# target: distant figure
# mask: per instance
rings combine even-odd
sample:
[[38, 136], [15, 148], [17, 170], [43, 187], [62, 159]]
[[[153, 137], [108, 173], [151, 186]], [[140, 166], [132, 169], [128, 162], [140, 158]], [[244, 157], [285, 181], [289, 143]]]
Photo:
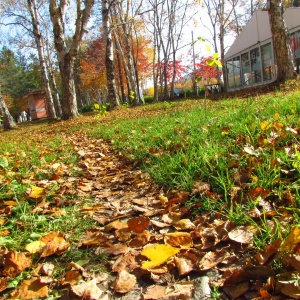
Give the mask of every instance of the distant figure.
[[27, 121], [27, 115], [25, 110], [23, 110], [20, 115], [21, 119], [21, 122], [23, 122]]
[[30, 121], [32, 120], [30, 112], [30, 109], [28, 109], [27, 112], [27, 120]]

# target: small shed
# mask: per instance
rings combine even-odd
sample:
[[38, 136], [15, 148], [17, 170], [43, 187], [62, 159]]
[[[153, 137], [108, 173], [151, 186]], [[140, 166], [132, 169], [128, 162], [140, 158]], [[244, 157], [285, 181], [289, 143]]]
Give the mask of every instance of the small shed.
[[47, 109], [45, 93], [43, 90], [37, 90], [29, 93], [25, 96], [25, 98], [28, 102], [29, 112], [32, 120], [37, 119], [44, 118], [48, 117], [48, 109]]

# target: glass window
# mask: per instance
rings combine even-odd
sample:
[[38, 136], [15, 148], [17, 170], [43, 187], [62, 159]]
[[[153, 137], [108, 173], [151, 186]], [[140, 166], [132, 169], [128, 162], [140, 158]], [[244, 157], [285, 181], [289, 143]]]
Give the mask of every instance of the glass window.
[[241, 71], [240, 62], [240, 58], [239, 56], [234, 58], [233, 59], [233, 69], [234, 75], [235, 87], [240, 87], [241, 85]]
[[295, 59], [300, 58], [300, 30], [292, 34], [291, 35], [291, 46], [293, 54]]
[[250, 51], [251, 63], [251, 82], [254, 83], [258, 83], [262, 81], [261, 74], [261, 66], [260, 53], [259, 48], [255, 48]]
[[251, 83], [251, 79], [250, 66], [249, 56], [248, 51], [247, 53], [243, 53], [241, 56], [242, 72], [242, 79], [243, 85], [249, 85]]
[[234, 78], [233, 65], [232, 60], [226, 62], [227, 76], [228, 84], [228, 88], [233, 88], [234, 86]]
[[263, 75], [263, 79], [264, 81], [268, 81], [274, 79], [274, 65], [272, 52], [272, 48], [271, 43], [267, 43], [269, 44], [264, 45], [261, 47], [262, 59]]

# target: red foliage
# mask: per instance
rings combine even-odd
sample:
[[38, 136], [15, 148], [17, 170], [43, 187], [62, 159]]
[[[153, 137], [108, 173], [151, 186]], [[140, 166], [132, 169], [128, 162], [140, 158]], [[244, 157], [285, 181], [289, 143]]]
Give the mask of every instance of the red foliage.
[[204, 79], [208, 80], [208, 81], [213, 78], [217, 78], [218, 76], [218, 71], [220, 76], [222, 73], [222, 71], [217, 69], [216, 67], [209, 66], [207, 63], [208, 60], [212, 58], [213, 57], [203, 57], [200, 61], [200, 62], [195, 64], [195, 71], [194, 73], [195, 77], [201, 77]]
[[[175, 63], [176, 75], [175, 82], [177, 82], [182, 79], [184, 73], [186, 69], [186, 67], [182, 65], [182, 61], [180, 60], [176, 60]], [[166, 72], [167, 72], [166, 76], [168, 84], [172, 82], [171, 81], [173, 77], [174, 71], [173, 70], [174, 61], [169, 61], [166, 68], [167, 69]], [[159, 63], [161, 64], [156, 64], [155, 68], [160, 68], [162, 73], [163, 73], [164, 67], [165, 66], [164, 62]]]

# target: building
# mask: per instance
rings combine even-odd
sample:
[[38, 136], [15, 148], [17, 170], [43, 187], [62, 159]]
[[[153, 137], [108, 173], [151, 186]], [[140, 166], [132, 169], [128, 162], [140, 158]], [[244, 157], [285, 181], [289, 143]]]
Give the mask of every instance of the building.
[[[274, 56], [272, 37], [269, 22], [268, 10], [257, 10], [254, 14], [238, 37], [236, 39], [225, 55], [225, 66], [227, 78], [227, 87], [228, 91], [236, 90], [272, 82], [276, 80], [276, 62]], [[285, 21], [289, 31], [292, 50], [295, 61], [295, 67], [298, 74], [300, 66], [300, 7], [296, 7], [286, 9], [284, 16]]]
[[48, 111], [46, 103], [45, 92], [42, 90], [36, 90], [38, 91], [33, 91], [29, 93], [24, 97], [27, 101], [28, 102], [29, 112], [32, 120], [42, 118], [48, 117]]

